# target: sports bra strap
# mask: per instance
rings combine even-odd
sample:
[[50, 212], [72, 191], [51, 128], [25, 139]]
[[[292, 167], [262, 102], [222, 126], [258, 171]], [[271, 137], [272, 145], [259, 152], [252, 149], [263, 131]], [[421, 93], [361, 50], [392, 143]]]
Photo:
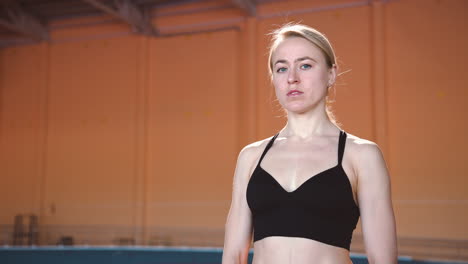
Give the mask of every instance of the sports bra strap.
[[[342, 129], [340, 132], [338, 148], [338, 163], [341, 164], [343, 158], [345, 146], [347, 135]], [[276, 134], [276, 135], [272, 137], [272, 138], [267, 145], [260, 158], [258, 163], [259, 165], [262, 161], [264, 157], [273, 144], [276, 138], [278, 137], [279, 133]]]
[[276, 135], [272, 137], [272, 138], [269, 142], [265, 148], [265, 149], [262, 154], [259, 160], [258, 165], [261, 163], [264, 157], [273, 144], [273, 143], [279, 134], [278, 132]]
[[338, 155], [338, 163], [341, 164], [343, 159], [344, 151], [347, 135], [342, 129], [340, 132], [339, 142]]

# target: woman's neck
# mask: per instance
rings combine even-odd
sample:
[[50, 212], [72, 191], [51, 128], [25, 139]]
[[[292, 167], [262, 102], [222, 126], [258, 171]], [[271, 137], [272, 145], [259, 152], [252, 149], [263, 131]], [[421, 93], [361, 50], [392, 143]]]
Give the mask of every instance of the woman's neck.
[[301, 139], [305, 139], [313, 137], [329, 135], [336, 132], [339, 128], [334, 124], [330, 121], [324, 109], [321, 111], [311, 111], [304, 113], [299, 114], [297, 113], [288, 112], [287, 116], [288, 120], [286, 125], [282, 131], [283, 136], [296, 138]]

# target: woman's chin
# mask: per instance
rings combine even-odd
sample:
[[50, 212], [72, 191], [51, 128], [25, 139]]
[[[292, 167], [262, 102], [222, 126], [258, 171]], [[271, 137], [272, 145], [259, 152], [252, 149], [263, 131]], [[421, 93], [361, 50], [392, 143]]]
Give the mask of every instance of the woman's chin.
[[307, 112], [308, 112], [309, 109], [303, 105], [301, 104], [290, 104], [292, 105], [288, 105], [284, 106], [284, 108], [287, 112], [295, 114], [303, 114]]

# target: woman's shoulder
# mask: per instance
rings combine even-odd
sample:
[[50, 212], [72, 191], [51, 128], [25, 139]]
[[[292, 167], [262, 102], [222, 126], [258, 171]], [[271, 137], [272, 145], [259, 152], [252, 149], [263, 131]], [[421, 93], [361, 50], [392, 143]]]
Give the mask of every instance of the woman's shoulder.
[[273, 137], [269, 137], [249, 144], [247, 145], [240, 151], [237, 162], [237, 166], [241, 168], [245, 168], [249, 170], [250, 171], [252, 171], [255, 166], [268, 143], [271, 139]]
[[235, 179], [236, 179], [246, 185], [255, 168], [260, 156], [271, 138], [260, 140], [247, 145], [240, 152], [238, 156], [236, 167]]
[[375, 142], [374, 142], [370, 140], [356, 136], [356, 135], [346, 132], [347, 136], [346, 145], [348, 147], [357, 148], [357, 149], [362, 151], [364, 148], [364, 151], [369, 148], [379, 147], [378, 146]]
[[270, 140], [273, 138], [269, 137], [258, 141], [256, 141], [247, 145], [240, 151], [239, 155], [239, 159], [243, 159], [254, 160], [258, 159], [261, 154]]
[[377, 143], [367, 139], [362, 138], [352, 134], [347, 133], [346, 148], [345, 152], [347, 152], [349, 158], [358, 166], [368, 164], [375, 162], [380, 163], [384, 161], [382, 152], [380, 148]]

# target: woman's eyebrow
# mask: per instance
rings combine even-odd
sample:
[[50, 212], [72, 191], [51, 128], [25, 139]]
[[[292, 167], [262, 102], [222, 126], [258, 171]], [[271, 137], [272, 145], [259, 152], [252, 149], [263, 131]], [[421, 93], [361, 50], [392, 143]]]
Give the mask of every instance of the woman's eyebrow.
[[285, 60], [278, 60], [273, 64], [275, 65], [279, 63], [285, 63], [286, 65], [287, 61]]
[[318, 62], [316, 60], [308, 56], [303, 56], [305, 57], [301, 57], [295, 60], [295, 62], [306, 60], [311, 60], [315, 62]]
[[[308, 56], [304, 56], [304, 57], [297, 58], [294, 62], [298, 62], [306, 60], [311, 60], [315, 62], [317, 62], [316, 60]], [[281, 60], [277, 60], [274, 64], [275, 65], [279, 63], [285, 63], [286, 65], [287, 61], [283, 59], [279, 59]]]

